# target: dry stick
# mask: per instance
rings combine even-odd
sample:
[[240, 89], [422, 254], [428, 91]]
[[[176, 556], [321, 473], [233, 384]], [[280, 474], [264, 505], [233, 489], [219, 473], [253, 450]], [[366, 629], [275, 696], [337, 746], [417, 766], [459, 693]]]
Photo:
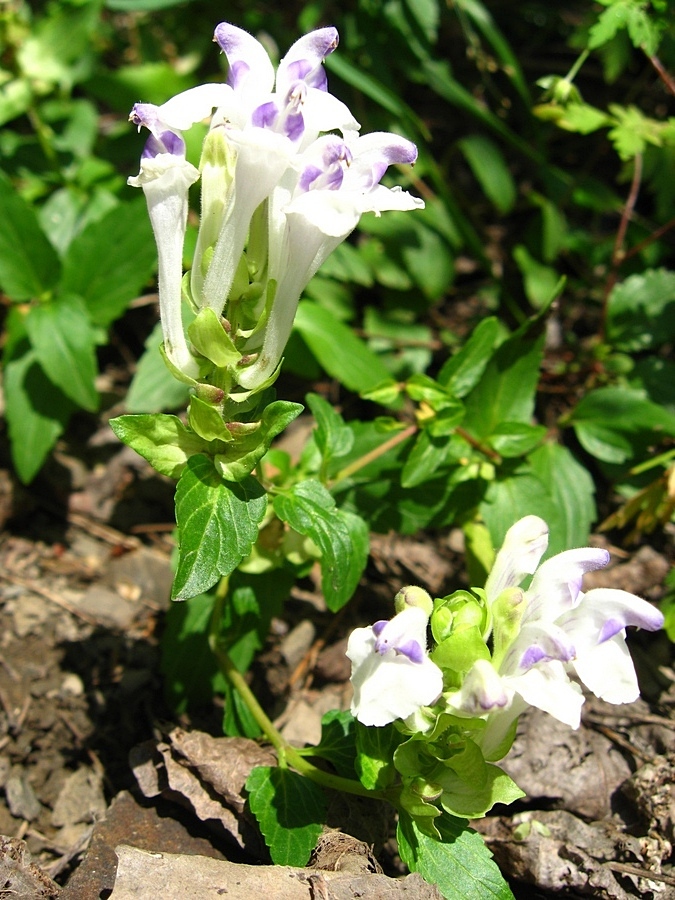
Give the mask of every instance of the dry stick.
[[611, 263], [612, 268], [606, 283], [603, 299], [603, 309], [601, 333], [601, 338], [604, 343], [605, 337], [609, 297], [618, 279], [618, 270], [624, 259], [624, 245], [627, 228], [633, 213], [639, 192], [642, 174], [642, 154], [636, 154], [634, 162], [634, 170], [629, 193], [623, 209], [613, 248]]
[[609, 869], [617, 872], [632, 875], [650, 880], [662, 882], [671, 885], [675, 885], [675, 877], [660, 873], [656, 873], [649, 870], [628, 864], [616, 861], [609, 861], [606, 864]]
[[675, 96], [675, 79], [668, 73], [659, 59], [656, 55], [647, 57], [661, 79], [668, 90]]
[[78, 617], [89, 624], [95, 626], [101, 624], [100, 621], [61, 597], [57, 594], [43, 587], [36, 581], [5, 571], [0, 571], [0, 577], [12, 583], [20, 585], [54, 603], [73, 615]]

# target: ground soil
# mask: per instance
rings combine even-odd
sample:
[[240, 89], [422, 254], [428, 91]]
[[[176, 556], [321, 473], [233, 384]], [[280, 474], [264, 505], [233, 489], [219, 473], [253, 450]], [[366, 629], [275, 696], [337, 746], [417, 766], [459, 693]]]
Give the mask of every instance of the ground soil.
[[[132, 452], [121, 448], [107, 428], [83, 427], [81, 443], [63, 444], [30, 490], [17, 485], [7, 469], [0, 470], [0, 813], [6, 884], [9, 859], [14, 893], [5, 894], [0, 876], [0, 897], [58, 897], [69, 900], [110, 897], [118, 862], [113, 848], [122, 842], [141, 849], [251, 863], [251, 844], [204, 824], [189, 803], [176, 803], [178, 791], [142, 792], [130, 764], [141, 749], [158, 747], [168, 760], [185, 734], [220, 735], [221, 701], [179, 718], [165, 703], [160, 672], [160, 640], [168, 607], [171, 572], [172, 485], [148, 469]], [[528, 795], [514, 808], [477, 823], [518, 897], [675, 898], [672, 850], [674, 834], [675, 686], [672, 647], [662, 634], [636, 636], [631, 645], [640, 671], [643, 699], [624, 708], [589, 701], [581, 730], [573, 733], [545, 715], [525, 716], [507, 767]], [[371, 559], [357, 596], [336, 626], [325, 614], [320, 594], [311, 579], [295, 589], [282, 619], [274, 620], [269, 642], [255, 670], [270, 709], [290, 740], [315, 742], [322, 713], [349, 704], [348, 666], [344, 654], [346, 633], [380, 607], [385, 616], [394, 593], [405, 583], [420, 583], [436, 594], [463, 585], [462, 534], [453, 532], [404, 538], [394, 535], [374, 536]], [[602, 581], [659, 601], [670, 562], [667, 534], [658, 549], [613, 547], [613, 567]], [[378, 822], [380, 834], [374, 837], [364, 815], [343, 817], [344, 831], [375, 846], [379, 861], [390, 876], [401, 872], [389, 822]]]

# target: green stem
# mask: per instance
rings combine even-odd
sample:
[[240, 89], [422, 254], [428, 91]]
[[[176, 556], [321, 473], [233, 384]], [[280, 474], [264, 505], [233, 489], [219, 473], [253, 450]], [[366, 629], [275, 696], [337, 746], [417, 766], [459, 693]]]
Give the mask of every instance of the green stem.
[[277, 752], [280, 765], [290, 765], [299, 773], [327, 788], [373, 799], [385, 799], [381, 792], [368, 790], [359, 781], [335, 775], [318, 768], [304, 758], [296, 749], [286, 742], [262, 708], [243, 676], [235, 666], [228, 653], [221, 644], [218, 637], [218, 627], [228, 587], [228, 579], [223, 578], [218, 586], [211, 622], [209, 642], [220, 669], [244, 702], [267, 739]]
[[580, 55], [571, 68], [565, 77], [565, 81], [572, 82], [578, 73], [580, 69], [590, 54], [590, 50], [585, 49]]

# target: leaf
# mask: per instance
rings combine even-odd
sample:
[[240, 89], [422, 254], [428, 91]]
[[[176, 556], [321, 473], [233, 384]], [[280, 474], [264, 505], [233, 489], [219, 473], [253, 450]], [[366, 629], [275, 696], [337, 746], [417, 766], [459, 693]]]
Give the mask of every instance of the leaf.
[[397, 772], [393, 762], [394, 751], [404, 738], [398, 730], [391, 724], [381, 727], [367, 727], [357, 721], [355, 725], [356, 743], [357, 752], [355, 768], [361, 782], [368, 790], [382, 790], [391, 785], [397, 777]]
[[375, 387], [382, 382], [389, 379], [389, 372], [380, 360], [354, 333], [350, 328], [339, 321], [327, 310], [310, 301], [302, 301], [299, 306], [295, 322], [295, 326], [325, 371], [354, 392], [364, 391]]
[[98, 408], [99, 398], [95, 383], [97, 372], [97, 362], [95, 354], [95, 338], [84, 303], [78, 296], [60, 295], [56, 300], [32, 306], [24, 322], [38, 361], [48, 377], [71, 400], [80, 407], [93, 412]]
[[321, 720], [322, 730], [319, 744], [305, 749], [306, 755], [320, 757], [330, 762], [338, 774], [344, 777], [353, 778], [355, 770], [356, 747], [355, 738], [355, 720], [349, 711], [332, 710], [324, 715]]
[[397, 829], [398, 844], [401, 857], [410, 870], [418, 872], [431, 884], [436, 885], [447, 900], [513, 900], [513, 895], [493, 859], [481, 836], [467, 826], [466, 820], [444, 814], [433, 821], [441, 835], [441, 842], [424, 834], [405, 812], [401, 812]]
[[3, 385], [6, 417], [11, 445], [12, 460], [19, 477], [24, 484], [30, 483], [42, 466], [47, 456], [64, 430], [75, 408], [74, 404], [47, 377], [37, 361], [37, 357], [33, 349], [5, 364]]
[[401, 474], [401, 486], [405, 488], [412, 488], [424, 483], [438, 475], [438, 471], [447, 461], [452, 445], [446, 436], [438, 437], [432, 436], [428, 430], [424, 429], [417, 436], [409, 455], [405, 461]]
[[9, 180], [3, 176], [0, 180], [0, 285], [5, 293], [14, 301], [19, 301], [42, 297], [57, 281], [62, 268], [56, 252], [40, 227], [36, 214], [15, 190]]
[[539, 370], [543, 352], [544, 338], [539, 320], [535, 319], [527, 323], [499, 346], [489, 362], [480, 381], [466, 398], [466, 416], [463, 426], [479, 438], [486, 438], [505, 422], [520, 422], [529, 424], [533, 413], [535, 396], [539, 378]]
[[207, 705], [213, 701], [214, 693], [225, 693], [226, 685], [224, 677], [219, 671], [216, 659], [209, 646], [209, 629], [214, 600], [213, 594], [200, 594], [180, 603], [172, 603], [167, 612], [161, 644], [161, 654], [160, 671], [163, 677], [165, 697], [173, 710], [179, 715], [185, 712], [190, 705]]
[[130, 300], [136, 297], [150, 278], [156, 264], [156, 249], [144, 199], [140, 197], [136, 200], [119, 204], [75, 237], [68, 248], [63, 264], [62, 289], [82, 296], [89, 310], [91, 321], [105, 328], [124, 312]]
[[543, 444], [529, 456], [532, 473], [538, 477], [551, 497], [555, 514], [547, 519], [550, 530], [548, 555], [553, 555], [567, 549], [586, 546], [591, 527], [598, 517], [594, 499], [595, 485], [590, 472], [575, 459], [571, 452], [563, 445], [551, 442]]
[[474, 175], [486, 196], [494, 205], [499, 213], [506, 214], [513, 208], [516, 198], [516, 186], [513, 178], [507, 166], [502, 152], [496, 144], [488, 138], [482, 135], [474, 134], [462, 139], [458, 142], [458, 146], [464, 155]]
[[586, 451], [604, 462], [623, 464], [645, 451], [647, 447], [662, 440], [664, 436], [675, 436], [675, 415], [646, 399], [639, 391], [618, 387], [605, 387], [590, 392], [584, 397], [573, 411], [568, 420], [573, 426], [578, 439]]
[[461, 398], [467, 395], [477, 384], [490, 360], [501, 329], [499, 321], [496, 317], [489, 317], [478, 324], [463, 347], [445, 362], [438, 375], [437, 380], [449, 390], [454, 396]]
[[366, 564], [369, 550], [368, 529], [365, 522], [358, 516], [336, 508], [335, 501], [329, 492], [317, 480], [307, 480], [296, 484], [289, 492], [276, 496], [273, 502], [274, 509], [278, 517], [301, 535], [311, 538], [321, 551], [322, 589], [329, 609], [336, 612], [351, 598]]
[[173, 377], [164, 362], [159, 350], [163, 337], [161, 322], [157, 322], [145, 343], [145, 350], [138, 363], [125, 400], [126, 406], [130, 413], [154, 413], [186, 406], [189, 395], [187, 386]]
[[240, 483], [223, 482], [217, 474], [210, 460], [201, 453], [189, 458], [179, 480], [176, 492], [176, 516], [178, 529], [179, 559], [171, 599], [183, 599], [206, 591], [221, 577], [227, 577], [251, 550], [266, 510], [267, 498], [264, 489], [254, 478], [248, 477]]
[[609, 297], [607, 312], [607, 338], [619, 350], [631, 353], [652, 349], [675, 339], [675, 272], [664, 269], [648, 269], [641, 273], [633, 274], [614, 287]]
[[330, 404], [317, 394], [307, 394], [306, 399], [317, 425], [313, 433], [315, 441], [322, 455], [324, 466], [327, 466], [332, 459], [341, 457], [350, 452], [354, 441], [354, 434], [342, 417]]
[[[238, 439], [222, 445], [222, 450], [215, 455], [214, 460], [220, 474], [228, 481], [240, 481], [249, 475], [268, 450], [274, 438], [284, 430], [303, 410], [302, 404], [279, 400], [271, 403], [265, 407], [258, 429], [248, 434], [241, 434]], [[231, 427], [237, 426], [237, 422], [232, 422]]]
[[160, 473], [173, 478], [179, 478], [189, 458], [195, 454], [204, 453], [206, 446], [204, 441], [198, 436], [189, 431], [177, 417], [163, 414], [148, 414], [146, 415], [127, 415], [118, 417], [109, 421], [110, 426], [119, 439], [132, 448]]
[[517, 245], [513, 250], [513, 257], [522, 275], [525, 294], [532, 306], [538, 309], [547, 304], [557, 294], [557, 287], [560, 279], [555, 269], [550, 266], [543, 264], [533, 257], [524, 245]]
[[505, 458], [522, 456], [532, 451], [542, 440], [546, 434], [546, 426], [540, 426], [530, 425], [523, 423], [502, 422], [488, 440], [488, 444], [501, 456]]
[[305, 866], [323, 828], [327, 806], [326, 796], [320, 787], [308, 779], [286, 768], [268, 767], [255, 767], [244, 785], [249, 793], [248, 801], [251, 809], [257, 820], [270, 852], [273, 863], [278, 865]]

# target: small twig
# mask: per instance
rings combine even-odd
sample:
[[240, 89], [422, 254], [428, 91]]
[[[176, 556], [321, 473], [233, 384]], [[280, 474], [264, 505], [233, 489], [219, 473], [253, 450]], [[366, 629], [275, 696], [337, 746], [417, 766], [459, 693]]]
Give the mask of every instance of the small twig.
[[502, 457], [497, 452], [474, 437], [459, 425], [455, 430], [457, 434], [461, 437], [474, 448], [490, 459], [496, 464], [498, 465], [502, 463]]
[[38, 582], [7, 571], [0, 571], [0, 577], [12, 583], [20, 585], [54, 603], [73, 615], [77, 616], [91, 625], [96, 626], [100, 624], [97, 619], [74, 605], [57, 594], [41, 586]]
[[[664, 727], [675, 730], [675, 720], [656, 715], [630, 715], [630, 724], [651, 724]], [[618, 722], [622, 719], [626, 719], [626, 716], [619, 713], [613, 714], [603, 714], [590, 712], [584, 714], [583, 719], [588, 722], [596, 724], [603, 724], [607, 721], [611, 721]]]
[[348, 465], [338, 473], [332, 481], [331, 487], [344, 480], [380, 457], [390, 450], [394, 448], [417, 432], [418, 427], [415, 423], [405, 428], [377, 447], [357, 459]]
[[652, 762], [654, 757], [645, 753], [639, 749], [627, 739], [613, 729], [605, 725], [598, 723], [593, 723], [593, 727], [614, 743], [644, 762]]
[[671, 885], [675, 885], [675, 877], [660, 873], [656, 873], [650, 870], [644, 869], [628, 864], [616, 861], [611, 861], [606, 863], [607, 867], [613, 871], [632, 875], [650, 880], [662, 882]]
[[636, 204], [639, 192], [642, 174], [642, 154], [635, 154], [633, 176], [628, 196], [622, 212], [612, 252], [611, 269], [605, 287], [603, 302], [602, 331], [601, 336], [604, 342], [605, 335], [608, 305], [611, 293], [618, 279], [619, 268], [624, 259], [624, 246], [627, 229]]
[[68, 520], [71, 524], [81, 528], [90, 534], [114, 546], [120, 546], [127, 550], [131, 550], [136, 549], [142, 545], [138, 538], [126, 535], [109, 526], [95, 521], [79, 513], [72, 512], [68, 514]]
[[654, 56], [647, 56], [650, 62], [658, 74], [667, 89], [675, 96], [675, 80], [667, 71], [657, 56], [653, 55]]

